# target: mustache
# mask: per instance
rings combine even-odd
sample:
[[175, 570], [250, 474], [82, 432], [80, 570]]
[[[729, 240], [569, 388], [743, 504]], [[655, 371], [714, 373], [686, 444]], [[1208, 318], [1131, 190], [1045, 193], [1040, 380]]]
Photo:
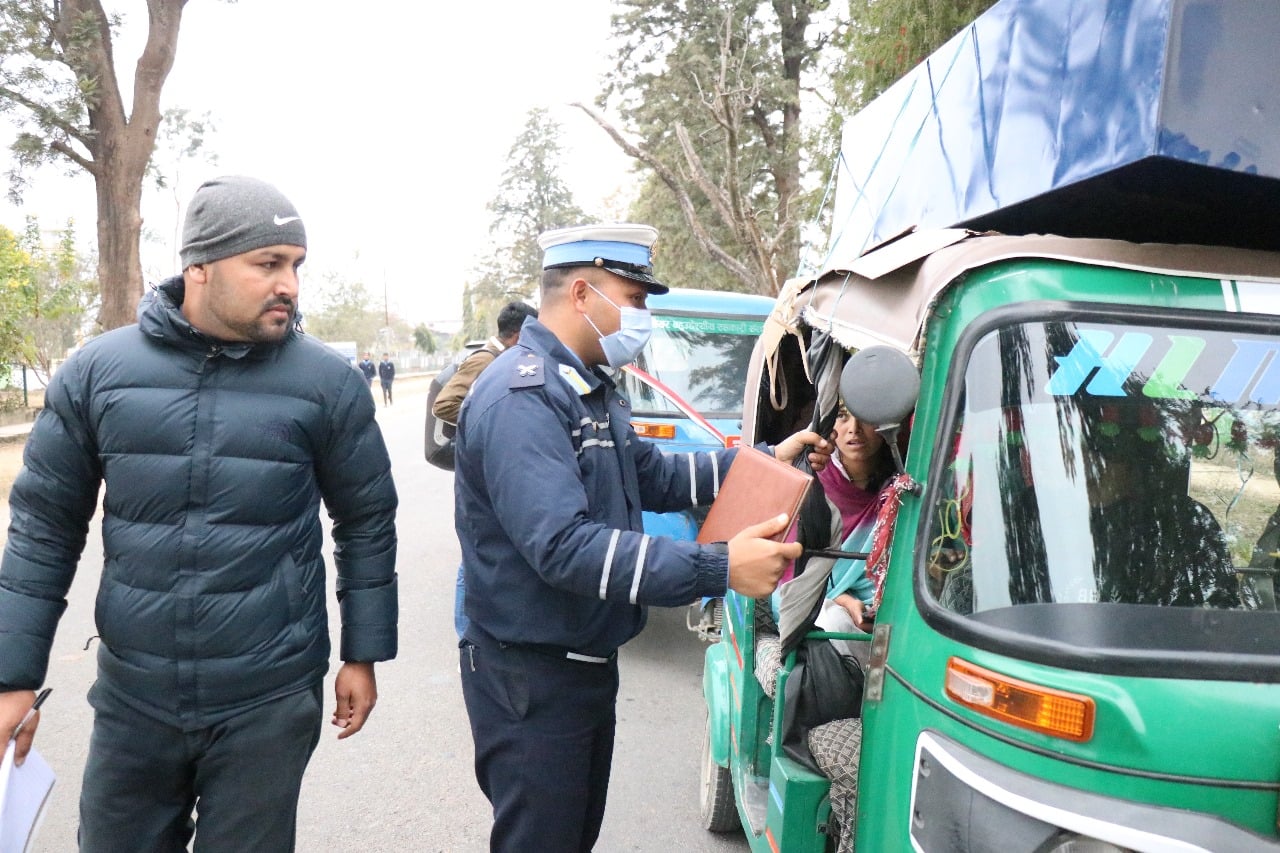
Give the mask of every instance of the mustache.
[[272, 298], [265, 303], [262, 310], [265, 312], [273, 309], [277, 307], [284, 307], [292, 313], [296, 310], [296, 304], [294, 300], [288, 297], [281, 296]]

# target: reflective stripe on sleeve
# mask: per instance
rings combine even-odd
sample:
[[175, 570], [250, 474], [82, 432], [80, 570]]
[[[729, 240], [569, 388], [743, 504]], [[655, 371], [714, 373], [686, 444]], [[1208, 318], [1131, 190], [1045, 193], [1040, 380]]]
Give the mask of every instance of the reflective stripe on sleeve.
[[621, 530], [614, 530], [612, 534], [605, 558], [604, 562], [599, 590], [599, 596], [602, 600], [606, 598], [609, 578], [611, 573], [612, 564], [617, 544], [620, 538]]
[[717, 497], [720, 484], [720, 480], [718, 468], [718, 456], [714, 453], [709, 454], [712, 469], [713, 485], [713, 500]]
[[697, 482], [696, 475], [696, 453], [690, 452], [688, 456], [691, 491], [691, 498], [692, 506], [698, 506]]
[[636, 604], [640, 584], [644, 569], [644, 563], [647, 550], [650, 539], [649, 535], [644, 535], [638, 549], [637, 558], [629, 599], [631, 604]]

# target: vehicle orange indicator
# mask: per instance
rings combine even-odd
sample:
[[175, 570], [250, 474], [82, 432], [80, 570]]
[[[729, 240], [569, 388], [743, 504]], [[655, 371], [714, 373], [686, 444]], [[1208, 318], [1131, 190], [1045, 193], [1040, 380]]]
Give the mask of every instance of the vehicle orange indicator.
[[726, 435], [724, 441], [725, 448], [730, 448], [738, 446], [741, 444], [742, 435]]
[[1053, 736], [1079, 742], [1087, 741], [1092, 737], [1095, 717], [1095, 703], [1092, 698], [1014, 679], [953, 657], [948, 662], [945, 683], [946, 694], [957, 702], [978, 712], [1014, 725]]
[[674, 424], [633, 421], [632, 425], [637, 435], [643, 438], [654, 439], [674, 439], [676, 435], [676, 429]]

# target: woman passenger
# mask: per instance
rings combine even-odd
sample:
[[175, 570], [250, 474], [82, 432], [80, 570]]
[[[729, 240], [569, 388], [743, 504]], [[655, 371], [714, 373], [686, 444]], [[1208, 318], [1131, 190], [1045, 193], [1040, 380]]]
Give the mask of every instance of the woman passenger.
[[[832, 464], [817, 475], [827, 497], [841, 515], [841, 549], [866, 553], [871, 547], [871, 536], [884, 492], [895, 471], [892, 454], [884, 438], [872, 424], [861, 422], [841, 404], [834, 427], [835, 450]], [[833, 568], [827, 596], [845, 608], [859, 630], [870, 631], [871, 623], [866, 610], [875, 593], [874, 582], [867, 576], [865, 560], [840, 560]]]

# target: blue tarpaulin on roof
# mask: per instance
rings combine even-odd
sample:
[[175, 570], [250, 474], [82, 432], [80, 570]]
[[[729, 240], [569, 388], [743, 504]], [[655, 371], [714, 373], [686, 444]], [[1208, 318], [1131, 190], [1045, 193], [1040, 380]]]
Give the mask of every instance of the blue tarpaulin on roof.
[[1017, 234], [1038, 233], [1280, 249], [1280, 3], [1275, 0], [1002, 0], [845, 124], [828, 258], [850, 258], [908, 229], [959, 226]]

